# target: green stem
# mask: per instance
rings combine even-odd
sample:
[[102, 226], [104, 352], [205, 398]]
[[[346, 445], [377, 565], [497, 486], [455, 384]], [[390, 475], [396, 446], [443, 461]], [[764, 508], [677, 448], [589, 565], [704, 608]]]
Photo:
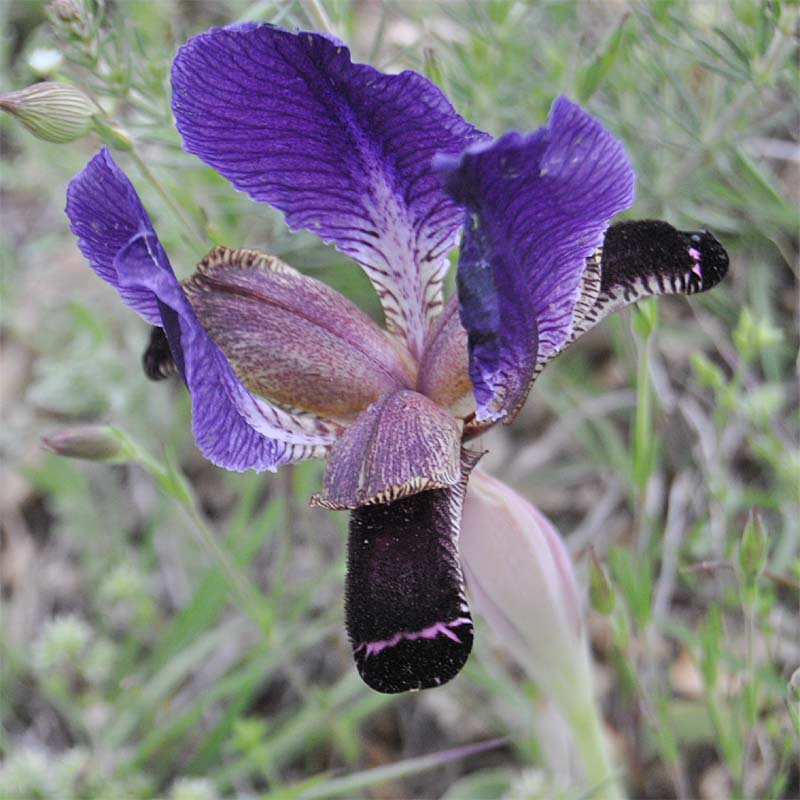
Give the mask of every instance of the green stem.
[[585, 796], [590, 797], [594, 800], [623, 800], [625, 795], [618, 781], [618, 772], [612, 764], [607, 740], [597, 706], [589, 690], [583, 703], [563, 710], [575, 738], [584, 768], [586, 781], [589, 789]]
[[270, 616], [266, 611], [259, 592], [249, 579], [221, 546], [216, 537], [210, 530], [193, 502], [184, 504], [186, 510], [193, 523], [194, 529], [202, 546], [209, 552], [225, 574], [233, 593], [236, 597], [241, 610], [249, 616], [265, 633], [269, 633], [271, 626]]
[[150, 182], [184, 227], [189, 235], [192, 242], [198, 245], [200, 254], [203, 255], [208, 251], [208, 242], [194, 227], [185, 215], [182, 210], [162, 185], [143, 160], [134, 149], [128, 151], [130, 156], [146, 179]]
[[336, 35], [331, 21], [319, 0], [300, 0], [300, 3], [306, 15], [315, 27], [319, 30], [334, 36]]
[[163, 465], [118, 427], [113, 429], [123, 449], [125, 460], [136, 463], [148, 471], [165, 492], [180, 504], [190, 518], [192, 527], [201, 545], [211, 556], [223, 573], [242, 611], [247, 614], [268, 636], [271, 630], [272, 619], [258, 589], [254, 585], [245, 573], [220, 544], [217, 538], [208, 527], [205, 520], [199, 510], [191, 488], [183, 475], [168, 461]]

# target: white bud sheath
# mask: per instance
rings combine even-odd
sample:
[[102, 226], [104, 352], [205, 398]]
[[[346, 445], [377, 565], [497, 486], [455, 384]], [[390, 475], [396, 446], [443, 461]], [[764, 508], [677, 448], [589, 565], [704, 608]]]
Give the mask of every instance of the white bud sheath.
[[506, 485], [477, 468], [471, 474], [464, 503], [459, 548], [468, 597], [474, 609], [484, 617], [499, 638], [527, 673], [555, 703], [570, 725], [582, 760], [587, 784], [605, 798], [620, 798], [597, 708], [594, 701], [591, 668], [579, 593], [570, 557], [556, 529], [537, 509]]

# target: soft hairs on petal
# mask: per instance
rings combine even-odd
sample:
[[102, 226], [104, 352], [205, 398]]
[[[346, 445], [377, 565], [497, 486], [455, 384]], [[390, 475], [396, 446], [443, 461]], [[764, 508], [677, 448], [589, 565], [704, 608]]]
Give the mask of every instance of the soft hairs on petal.
[[704, 229], [697, 231], [679, 231], [665, 221], [651, 220], [636, 220], [617, 223], [607, 229], [602, 245], [588, 260], [580, 285], [580, 298], [574, 309], [571, 335], [557, 350], [539, 356], [534, 376], [538, 375], [546, 364], [573, 342], [609, 315], [648, 296], [675, 294], [692, 294], [708, 291], [719, 283], [727, 273], [729, 264], [727, 252], [712, 234]]
[[96, 273], [117, 288], [122, 299], [152, 324], [163, 327], [175, 360], [192, 396], [193, 428], [198, 447], [214, 464], [233, 470], [268, 469], [303, 458], [321, 455], [335, 438], [335, 427], [311, 416], [293, 415], [275, 408], [246, 390], [220, 351], [198, 321], [179, 284], [133, 186], [104, 148], [69, 185], [67, 211], [81, 248]]
[[391, 693], [436, 687], [452, 679], [464, 665], [471, 650], [473, 635], [472, 621], [465, 595], [458, 548], [462, 504], [469, 474], [480, 455], [463, 450], [459, 482], [447, 488], [426, 491], [386, 504], [365, 506], [354, 511], [350, 523], [345, 611], [348, 631], [359, 674], [369, 686], [380, 692]]
[[172, 68], [173, 110], [184, 145], [257, 201], [267, 202], [283, 211], [291, 229], [308, 228], [362, 264], [380, 295], [389, 329], [401, 333], [414, 354], [419, 355], [428, 324], [441, 308], [441, 283], [448, 267], [447, 253], [456, 241], [463, 213], [444, 191], [429, 165], [436, 152], [459, 153], [467, 146], [486, 137], [458, 116], [443, 93], [424, 77], [411, 71], [386, 76], [368, 65], [353, 63], [346, 46], [318, 33], [290, 33], [267, 24], [247, 23], [207, 32], [190, 40], [178, 53]]
[[634, 174], [620, 143], [581, 107], [561, 97], [554, 103], [547, 126], [526, 137], [513, 131], [490, 144], [474, 145], [458, 158], [440, 156], [433, 162], [451, 196], [467, 207], [466, 227], [459, 260], [458, 283], [462, 321], [469, 335], [470, 374], [475, 390], [478, 420], [511, 419], [525, 398], [538, 355], [554, 352], [569, 337], [585, 261], [600, 244], [611, 217], [632, 203]]

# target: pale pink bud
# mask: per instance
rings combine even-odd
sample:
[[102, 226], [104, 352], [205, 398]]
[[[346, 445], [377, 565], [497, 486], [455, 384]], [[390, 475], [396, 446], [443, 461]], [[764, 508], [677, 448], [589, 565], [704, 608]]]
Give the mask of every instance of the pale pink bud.
[[580, 598], [570, 558], [558, 533], [546, 517], [507, 485], [476, 468], [471, 475], [464, 505], [459, 548], [468, 591], [474, 608], [484, 616], [500, 639], [535, 681], [563, 707], [580, 698], [582, 703], [590, 682]]

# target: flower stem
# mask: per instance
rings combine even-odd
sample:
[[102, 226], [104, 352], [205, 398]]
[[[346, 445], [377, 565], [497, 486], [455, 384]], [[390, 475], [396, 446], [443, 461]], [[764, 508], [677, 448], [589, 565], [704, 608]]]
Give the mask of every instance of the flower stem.
[[320, 1], [321, 0], [301, 0], [300, 3], [306, 15], [314, 26], [319, 30], [334, 36], [336, 35], [331, 21]]
[[569, 708], [564, 707], [563, 711], [572, 730], [583, 764], [586, 782], [589, 788], [584, 796], [597, 800], [623, 800], [625, 795], [618, 781], [618, 772], [612, 764], [607, 740], [600, 715], [589, 686], [582, 703], [571, 703]]
[[182, 210], [162, 185], [143, 160], [133, 148], [128, 153], [143, 175], [151, 184], [170, 208], [188, 233], [192, 243], [198, 245], [198, 251], [202, 256], [208, 251], [208, 244], [205, 238], [195, 228], [188, 219]]
[[143, 448], [125, 432], [118, 428], [113, 429], [123, 449], [124, 459], [137, 464], [145, 469], [168, 495], [180, 504], [191, 520], [193, 532], [201, 545], [220, 569], [241, 610], [262, 629], [266, 637], [270, 635], [272, 627], [272, 616], [258, 589], [218, 540], [208, 526], [198, 507], [194, 494], [186, 479], [168, 458], [163, 464]]

